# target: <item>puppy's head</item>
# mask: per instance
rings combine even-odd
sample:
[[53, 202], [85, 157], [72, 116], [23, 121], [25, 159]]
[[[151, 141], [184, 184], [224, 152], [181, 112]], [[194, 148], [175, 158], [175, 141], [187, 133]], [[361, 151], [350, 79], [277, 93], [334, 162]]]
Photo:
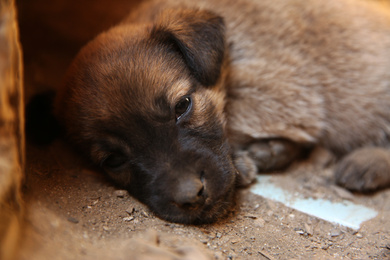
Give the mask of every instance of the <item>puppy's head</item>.
[[137, 25], [122, 25], [102, 34], [81, 50], [70, 69], [64, 87], [59, 94], [56, 103], [56, 112], [66, 126], [70, 139], [115, 181], [128, 189], [130, 193], [146, 204], [161, 217], [171, 221], [187, 223], [210, 222], [223, 215], [232, 206], [234, 199], [234, 187], [236, 171], [232, 163], [229, 146], [224, 132], [224, 109], [223, 68], [225, 46], [223, 19], [206, 11], [178, 10], [165, 12], [153, 24]]

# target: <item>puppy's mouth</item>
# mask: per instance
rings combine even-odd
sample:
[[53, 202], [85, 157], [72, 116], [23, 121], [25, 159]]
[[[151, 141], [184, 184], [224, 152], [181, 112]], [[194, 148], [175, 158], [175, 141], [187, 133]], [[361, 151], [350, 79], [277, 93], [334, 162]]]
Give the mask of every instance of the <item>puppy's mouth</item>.
[[234, 210], [236, 204], [235, 199], [236, 193], [234, 188], [227, 190], [227, 192], [218, 198], [214, 199], [210, 197], [205, 198], [197, 202], [198, 203], [179, 204], [176, 202], [172, 202], [168, 204], [163, 208], [152, 205], [150, 205], [150, 209], [158, 216], [163, 219], [172, 222], [186, 224], [193, 224], [197, 225], [204, 224], [209, 224], [221, 219], [226, 218], [229, 212]]
[[180, 209], [186, 212], [196, 212], [203, 209], [204, 208], [208, 206], [206, 205], [211, 205], [212, 203], [211, 199], [209, 198], [206, 199], [204, 198], [195, 203], [191, 203], [179, 204], [178, 203], [173, 201], [171, 204], [179, 209]]

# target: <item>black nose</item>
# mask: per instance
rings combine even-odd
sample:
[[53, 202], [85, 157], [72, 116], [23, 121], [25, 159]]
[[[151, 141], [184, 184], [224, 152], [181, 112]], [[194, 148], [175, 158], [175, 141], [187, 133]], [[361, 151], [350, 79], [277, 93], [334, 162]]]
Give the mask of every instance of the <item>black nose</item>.
[[195, 178], [190, 178], [182, 179], [179, 183], [173, 197], [175, 203], [180, 207], [188, 209], [196, 208], [204, 204], [205, 198], [205, 189], [204, 182], [203, 178], [199, 178], [193, 177]]

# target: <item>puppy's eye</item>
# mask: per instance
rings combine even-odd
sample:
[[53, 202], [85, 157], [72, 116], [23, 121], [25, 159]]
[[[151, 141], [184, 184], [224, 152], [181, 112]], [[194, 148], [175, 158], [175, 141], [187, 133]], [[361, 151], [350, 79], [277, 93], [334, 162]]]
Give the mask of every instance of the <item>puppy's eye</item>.
[[177, 121], [182, 117], [189, 112], [192, 106], [192, 101], [190, 97], [184, 97], [176, 104], [175, 109], [175, 113], [176, 121]]
[[109, 169], [114, 170], [119, 168], [126, 163], [127, 159], [126, 158], [123, 154], [115, 153], [110, 155], [103, 161], [102, 166]]

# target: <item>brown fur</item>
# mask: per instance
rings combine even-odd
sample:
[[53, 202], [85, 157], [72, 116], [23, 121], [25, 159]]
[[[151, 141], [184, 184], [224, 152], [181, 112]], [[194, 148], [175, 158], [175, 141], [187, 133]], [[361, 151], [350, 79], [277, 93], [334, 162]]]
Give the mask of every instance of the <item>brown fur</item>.
[[[338, 182], [346, 187], [363, 191], [390, 186], [390, 152], [384, 148], [389, 145], [390, 127], [390, 11], [377, 3], [354, 0], [265, 0], [261, 1], [241, 0], [196, 1], [184, 0], [155, 0], [143, 4], [119, 25], [100, 35], [82, 50], [71, 67], [65, 85], [58, 96], [56, 106], [57, 115], [62, 118], [70, 136], [97, 164], [103, 164], [107, 157], [112, 165], [130, 161], [144, 172], [164, 170], [155, 195], [168, 198], [164, 203], [186, 199], [189, 191], [219, 189], [216, 182], [220, 182], [220, 194], [204, 195], [207, 203], [212, 199], [230, 206], [231, 192], [235, 177], [233, 162], [241, 174], [241, 184], [249, 183], [254, 171], [268, 171], [285, 167], [298, 157], [302, 148], [317, 145], [325, 147], [341, 157], [354, 150], [362, 152], [353, 153], [339, 163], [336, 176]], [[209, 207], [207, 216], [202, 214], [186, 219], [187, 211], [176, 212], [175, 206], [164, 213], [143, 194], [138, 196], [162, 216], [173, 221], [192, 222], [202, 217], [210, 221], [225, 213], [227, 207]], [[192, 98], [191, 111], [186, 114], [185, 122], [168, 123], [173, 117], [172, 110], [186, 94]], [[112, 178], [132, 190], [133, 174], [129, 169], [115, 173], [105, 169]], [[366, 147], [378, 147], [380, 156], [370, 156], [370, 170], [357, 166], [367, 152]], [[205, 182], [200, 183], [197, 177], [188, 181], [185, 172], [177, 176], [170, 172], [195, 170], [206, 174]], [[120, 156], [111, 157], [112, 152], [103, 151], [102, 139], [121, 148]], [[173, 194], [165, 194], [160, 186], [166, 184]], [[204, 149], [209, 149], [215, 155], [202, 155]], [[186, 142], [194, 137], [194, 130], [198, 139], [190, 144]], [[226, 184], [218, 174], [226, 173]], [[217, 161], [225, 164], [213, 168]], [[180, 136], [184, 129], [190, 135]], [[370, 180], [361, 182], [361, 175]]]

